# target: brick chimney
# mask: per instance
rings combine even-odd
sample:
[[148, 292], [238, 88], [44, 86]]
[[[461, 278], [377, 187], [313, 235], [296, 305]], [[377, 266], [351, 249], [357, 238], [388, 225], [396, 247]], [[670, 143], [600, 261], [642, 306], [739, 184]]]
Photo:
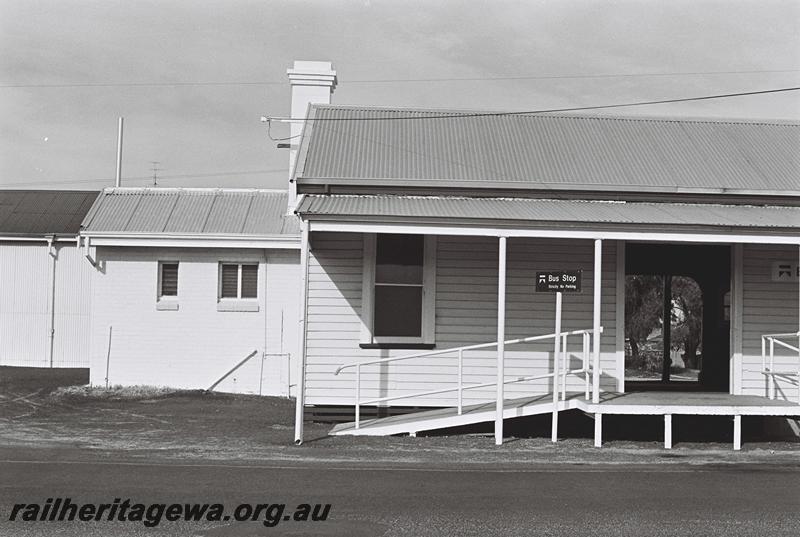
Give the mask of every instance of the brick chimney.
[[[291, 86], [291, 118], [305, 118], [309, 104], [329, 104], [337, 83], [337, 78], [331, 62], [317, 61], [307, 61], [295, 60], [292, 68], [286, 70]], [[299, 136], [302, 132], [304, 121], [294, 121], [290, 122], [290, 142], [289, 165], [290, 179], [293, 174], [300, 140]], [[293, 210], [296, 200], [297, 190], [295, 182], [289, 184], [289, 211]]]

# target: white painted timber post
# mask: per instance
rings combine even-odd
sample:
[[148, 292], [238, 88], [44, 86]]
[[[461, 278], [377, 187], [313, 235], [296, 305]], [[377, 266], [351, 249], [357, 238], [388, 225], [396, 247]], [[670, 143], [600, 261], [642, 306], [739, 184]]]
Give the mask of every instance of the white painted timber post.
[[602, 413], [594, 413], [594, 447], [602, 447]]
[[602, 240], [597, 238], [594, 242], [594, 263], [593, 308], [593, 403], [599, 403], [600, 380], [600, 336], [601, 314], [602, 247]]
[[301, 444], [303, 440], [303, 428], [305, 389], [307, 313], [308, 265], [309, 249], [309, 224], [304, 220], [301, 224], [301, 254], [300, 265], [301, 284], [300, 311], [299, 348], [298, 359], [299, 357], [295, 417], [295, 444]]
[[356, 369], [355, 397], [355, 423], [354, 428], [359, 430], [360, 424], [360, 382], [361, 368], [360, 364], [356, 364]]
[[506, 259], [507, 241], [506, 237], [499, 237], [498, 274], [498, 301], [497, 324], [497, 379], [495, 433], [495, 445], [502, 445], [503, 439], [504, 391], [504, 363], [505, 329], [506, 285]]
[[558, 388], [559, 380], [559, 364], [560, 354], [561, 332], [562, 293], [557, 291], [556, 296], [555, 326], [553, 372], [553, 407], [551, 427], [551, 442], [557, 442], [558, 432], [558, 416], [559, 392]]
[[741, 415], [735, 415], [734, 418], [733, 447], [734, 450], [741, 450]]
[[672, 449], [672, 414], [664, 414], [664, 445], [665, 449]]

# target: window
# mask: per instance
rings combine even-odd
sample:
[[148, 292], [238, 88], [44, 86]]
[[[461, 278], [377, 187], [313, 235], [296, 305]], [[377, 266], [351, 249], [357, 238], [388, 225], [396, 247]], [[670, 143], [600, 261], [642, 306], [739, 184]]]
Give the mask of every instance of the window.
[[249, 299], [253, 299], [257, 298], [258, 264], [234, 264], [222, 263], [220, 271], [220, 298]]
[[220, 263], [218, 293], [218, 311], [258, 311], [258, 305], [255, 301], [258, 297], [258, 263]]
[[158, 284], [157, 309], [164, 310], [177, 310], [178, 283], [179, 265], [178, 261], [161, 261], [158, 265]]
[[371, 234], [365, 236], [364, 283], [364, 302], [363, 306], [364, 330], [362, 345], [393, 346], [431, 346], [434, 342], [434, 325], [435, 238], [419, 235]]

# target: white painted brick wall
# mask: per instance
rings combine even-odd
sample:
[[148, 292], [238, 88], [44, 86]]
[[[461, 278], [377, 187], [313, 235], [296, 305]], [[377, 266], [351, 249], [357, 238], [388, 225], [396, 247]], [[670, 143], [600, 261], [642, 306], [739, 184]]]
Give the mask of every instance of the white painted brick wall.
[[[207, 388], [254, 349], [258, 354], [219, 386], [216, 390], [243, 393], [261, 393], [265, 395], [286, 395], [291, 368], [287, 357], [265, 356], [262, 372], [262, 354], [289, 353], [296, 358], [299, 299], [299, 252], [289, 250], [223, 250], [98, 247], [97, 257], [105, 267], [93, 275], [91, 338], [91, 382], [95, 385], [105, 385], [107, 355], [109, 356], [108, 381], [110, 385], [152, 385], [185, 388]], [[259, 262], [259, 312], [217, 312], [218, 266], [219, 261]], [[175, 260], [179, 261], [178, 311], [156, 311], [158, 260]], [[109, 330], [111, 326], [111, 334], [109, 354]]]

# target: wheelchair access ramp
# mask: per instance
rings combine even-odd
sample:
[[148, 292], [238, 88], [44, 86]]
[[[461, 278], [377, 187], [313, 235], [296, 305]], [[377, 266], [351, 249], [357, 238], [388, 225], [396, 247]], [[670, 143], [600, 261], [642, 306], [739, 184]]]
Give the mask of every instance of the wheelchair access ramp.
[[[460, 415], [455, 407], [441, 408], [406, 414], [368, 420], [362, 420], [357, 428], [354, 422], [340, 424], [334, 427], [329, 434], [336, 435], [382, 436], [400, 434], [409, 434], [414, 435], [418, 432], [442, 429], [492, 421], [496, 418], [496, 407], [494, 402], [464, 406]], [[504, 407], [504, 419], [551, 413], [553, 412], [553, 401], [552, 394], [544, 394], [537, 396], [506, 400]], [[565, 399], [558, 402], [558, 411], [578, 408], [578, 400], [585, 394], [576, 392], [568, 395]]]

